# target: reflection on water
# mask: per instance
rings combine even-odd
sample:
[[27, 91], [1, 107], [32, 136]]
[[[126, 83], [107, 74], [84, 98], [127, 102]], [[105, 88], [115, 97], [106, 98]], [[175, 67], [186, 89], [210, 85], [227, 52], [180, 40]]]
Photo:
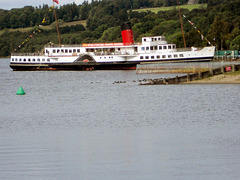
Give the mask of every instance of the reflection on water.
[[[135, 80], [147, 78], [160, 78], [171, 75], [154, 74], [140, 75], [132, 71], [52, 72], [14, 72], [9, 69], [7, 60], [1, 60], [0, 71], [1, 92], [0, 97], [0, 179], [238, 179], [240, 175], [239, 167], [240, 163], [240, 141], [239, 110], [240, 106], [239, 85], [180, 85], [158, 86], [139, 86]], [[15, 91], [22, 85], [27, 95], [17, 96]], [[125, 81], [127, 83], [115, 84], [114, 81]]]

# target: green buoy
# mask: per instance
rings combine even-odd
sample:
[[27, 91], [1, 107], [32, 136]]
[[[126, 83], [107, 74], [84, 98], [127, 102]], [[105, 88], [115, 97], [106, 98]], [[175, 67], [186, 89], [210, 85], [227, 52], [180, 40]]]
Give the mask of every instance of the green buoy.
[[22, 95], [26, 94], [23, 89], [24, 88], [20, 87], [19, 88], [16, 94], [17, 95]]

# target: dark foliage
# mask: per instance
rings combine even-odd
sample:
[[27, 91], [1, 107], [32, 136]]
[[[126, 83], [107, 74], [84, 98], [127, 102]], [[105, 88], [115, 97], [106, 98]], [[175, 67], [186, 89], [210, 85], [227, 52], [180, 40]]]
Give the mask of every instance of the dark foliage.
[[[136, 8], [167, 6], [177, 5], [175, 0], [104, 0], [101, 1], [94, 1], [89, 4], [85, 2], [79, 6], [74, 3], [62, 6], [58, 9], [56, 9], [59, 21], [66, 22], [70, 22], [78, 20], [86, 20], [86, 28], [80, 24], [70, 26], [60, 27], [61, 41], [65, 44], [78, 44], [86, 42], [116, 42], [121, 41], [120, 26], [123, 22], [131, 21], [133, 28], [135, 41], [140, 41], [142, 36], [161, 35], [165, 35], [170, 43], [175, 43], [182, 48], [183, 42], [181, 35], [181, 28], [177, 9], [173, 9], [168, 11], [160, 11], [156, 14], [150, 11], [144, 12], [132, 11]], [[200, 3], [208, 3], [207, 8], [194, 9], [191, 11], [185, 9], [181, 9], [181, 13], [185, 15], [187, 19], [182, 17], [186, 40], [188, 46], [207, 46], [207, 41], [203, 40], [199, 32], [220, 50], [223, 49], [239, 49], [240, 39], [240, 0], [200, 0]], [[33, 32], [34, 28], [41, 24], [48, 25], [52, 24], [55, 20], [52, 8], [47, 5], [33, 8], [29, 6], [19, 9], [13, 9], [9, 11], [0, 9], [0, 56], [9, 56], [12, 51], [16, 50], [22, 52], [28, 52], [41, 51], [44, 45], [50, 42], [58, 43], [57, 34], [55, 28], [48, 30], [43, 28], [40, 34], [38, 33], [20, 48], [17, 47]], [[9, 28], [15, 29], [23, 27], [33, 27], [33, 30], [24, 33], [19, 31], [10, 32]], [[182, 4], [186, 4], [189, 0], [178, 0]], [[193, 27], [188, 20], [194, 23]], [[46, 23], [41, 22], [45, 18]]]

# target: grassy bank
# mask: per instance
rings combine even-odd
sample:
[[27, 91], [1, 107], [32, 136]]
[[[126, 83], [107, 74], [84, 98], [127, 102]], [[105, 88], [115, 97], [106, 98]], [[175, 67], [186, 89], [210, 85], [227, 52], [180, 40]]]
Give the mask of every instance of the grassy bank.
[[[178, 8], [177, 6], [172, 6], [168, 7], [164, 7], [150, 8], [145, 8], [132, 10], [135, 11], [141, 12], [150, 11], [156, 13], [158, 13], [160, 11], [166, 11]], [[190, 11], [194, 9], [206, 8], [207, 6], [207, 4], [196, 4], [192, 5], [181, 5], [180, 8], [184, 9], [188, 9]]]
[[[86, 26], [86, 20], [82, 20], [80, 21], [66, 22], [62, 22], [64, 23], [60, 25], [60, 27], [69, 26], [80, 24], [82, 24], [85, 28]], [[10, 33], [11, 32], [19, 31], [23, 33], [31, 31], [34, 27], [28, 27], [24, 28], [20, 28], [12, 29], [13, 28], [7, 29]], [[47, 25], [43, 26], [44, 28], [44, 29], [48, 30], [53, 28], [52, 25]], [[6, 30], [0, 30], [0, 36], [2, 33]]]

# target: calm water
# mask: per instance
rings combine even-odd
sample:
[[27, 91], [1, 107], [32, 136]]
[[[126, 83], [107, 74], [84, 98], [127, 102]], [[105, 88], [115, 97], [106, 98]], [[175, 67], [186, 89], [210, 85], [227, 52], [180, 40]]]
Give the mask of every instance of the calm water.
[[[240, 179], [240, 98], [239, 93], [240, 85], [183, 85], [151, 86], [139, 86], [137, 80], [147, 78], [160, 78], [172, 75], [153, 74], [138, 75], [133, 71], [106, 71], [76, 72], [72, 71], [48, 72], [13, 72], [8, 66], [8, 59], [0, 59], [0, 66], [0, 179], [61, 179], [110, 180], [114, 179], [125, 180], [142, 179], [146, 180], [155, 179], [193, 180], [200, 179]], [[23, 96], [17, 96], [16, 92], [21, 85], [27, 94]], [[113, 83], [116, 81], [126, 81], [126, 83]]]

